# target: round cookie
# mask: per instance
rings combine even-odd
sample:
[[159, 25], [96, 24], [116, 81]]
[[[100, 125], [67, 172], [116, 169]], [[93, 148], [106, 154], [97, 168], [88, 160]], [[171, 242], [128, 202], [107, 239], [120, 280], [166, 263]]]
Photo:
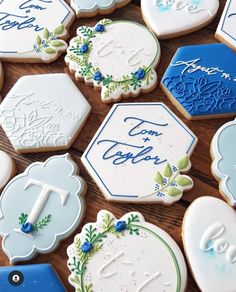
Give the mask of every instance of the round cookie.
[[104, 15], [109, 14], [113, 12], [117, 9], [123, 7], [128, 4], [132, 0], [70, 0], [70, 4], [71, 6], [75, 11], [78, 18], [87, 17], [92, 17], [97, 15], [98, 14]]
[[235, 291], [236, 259], [236, 232], [234, 227], [236, 223], [236, 211], [223, 201], [212, 197], [201, 197], [193, 202], [188, 209], [185, 215], [183, 223], [182, 236], [186, 255], [188, 259], [192, 273], [201, 291], [210, 292]]
[[0, 191], [14, 175], [16, 170], [15, 168], [15, 164], [12, 159], [8, 154], [3, 151], [0, 150], [0, 163], [1, 167], [0, 168]]
[[143, 17], [146, 23], [155, 33], [159, 39], [168, 39], [176, 37], [187, 34], [200, 29], [205, 26], [213, 20], [218, 10], [219, 6], [219, 0], [151, 0], [141, 0], [141, 6]]
[[99, 211], [96, 223], [89, 223], [84, 226], [81, 233], [75, 236], [74, 242], [69, 246], [67, 252], [69, 257], [68, 264], [71, 274], [69, 277], [69, 281], [76, 291], [101, 291], [105, 292], [116, 291], [122, 291], [151, 292], [155, 291], [176, 292], [181, 292], [185, 291], [187, 280], [187, 271], [183, 255], [174, 240], [164, 231], [156, 226], [146, 222], [143, 216], [139, 213], [134, 212], [124, 215], [121, 219], [117, 220], [114, 215], [107, 211]]
[[32, 0], [27, 1], [23, 0], [0, 0], [0, 7], [1, 14], [0, 19], [0, 59], [5, 61], [22, 62], [28, 62], [32, 63], [43, 62], [48, 63], [57, 59], [61, 53], [65, 51], [67, 47], [65, 40], [69, 35], [67, 30], [73, 22], [75, 16], [72, 10], [64, 0], [46, 0], [42, 1]]
[[106, 103], [115, 102], [121, 99], [122, 97], [137, 96], [142, 92], [148, 92], [154, 89], [157, 84], [157, 76], [155, 70], [160, 58], [160, 46], [158, 41], [154, 35], [145, 27], [137, 23], [128, 21], [113, 21], [105, 19], [98, 23], [95, 27], [90, 27], [82, 26], [77, 29], [77, 37], [73, 38], [70, 42], [65, 60], [69, 67], [71, 72], [75, 73], [76, 79], [82, 80], [96, 88], [101, 89], [101, 100]]

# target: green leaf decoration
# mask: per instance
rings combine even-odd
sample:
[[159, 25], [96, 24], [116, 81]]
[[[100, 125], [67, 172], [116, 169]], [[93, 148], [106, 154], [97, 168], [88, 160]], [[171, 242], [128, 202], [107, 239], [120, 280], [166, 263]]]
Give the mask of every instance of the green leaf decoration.
[[62, 25], [60, 25], [53, 30], [55, 31], [53, 31], [55, 35], [61, 35], [64, 31], [65, 28], [64, 25], [60, 24]]
[[56, 52], [56, 50], [50, 47], [48, 47], [44, 49], [44, 52], [47, 54], [55, 54]]
[[181, 159], [181, 160], [177, 162], [177, 166], [179, 169], [180, 170], [184, 170], [184, 169], [188, 168], [188, 167], [190, 163], [189, 158], [186, 154], [186, 156]]
[[49, 33], [48, 29], [46, 27], [43, 31], [43, 36], [47, 41], [48, 39], [50, 34]]
[[65, 45], [63, 41], [59, 40], [54, 40], [56, 41], [52, 41], [51, 44], [53, 47], [60, 47]]
[[164, 169], [163, 175], [168, 178], [170, 178], [172, 176], [173, 172], [171, 167], [169, 163], [167, 163]]
[[176, 187], [172, 187], [167, 191], [169, 192], [167, 192], [169, 196], [174, 197], [179, 196], [177, 195], [181, 195], [182, 192], [177, 188]]
[[179, 175], [176, 179], [177, 184], [182, 187], [188, 186], [192, 185], [192, 181], [189, 177], [185, 176], [183, 176]]
[[38, 46], [40, 46], [42, 43], [42, 41], [39, 35], [37, 35], [36, 40], [37, 41], [35, 41]]
[[159, 185], [163, 185], [163, 177], [159, 171], [157, 171], [155, 178], [155, 182], [159, 184]]
[[51, 220], [51, 216], [50, 214], [46, 216], [41, 220], [33, 225], [33, 231], [37, 232], [38, 231], [42, 229], [48, 225]]
[[26, 223], [28, 216], [28, 214], [22, 213], [21, 213], [18, 219], [19, 220], [19, 224], [22, 225]]

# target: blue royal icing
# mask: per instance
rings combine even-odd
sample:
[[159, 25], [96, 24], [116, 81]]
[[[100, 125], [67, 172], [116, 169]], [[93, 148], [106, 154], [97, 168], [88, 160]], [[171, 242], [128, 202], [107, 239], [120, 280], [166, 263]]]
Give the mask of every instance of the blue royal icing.
[[222, 115], [233, 115], [236, 111], [236, 73], [235, 68], [231, 65], [236, 63], [236, 53], [234, 52], [224, 44], [212, 44], [208, 45], [187, 46], [178, 49], [164, 75], [162, 79], [161, 83], [191, 117]]

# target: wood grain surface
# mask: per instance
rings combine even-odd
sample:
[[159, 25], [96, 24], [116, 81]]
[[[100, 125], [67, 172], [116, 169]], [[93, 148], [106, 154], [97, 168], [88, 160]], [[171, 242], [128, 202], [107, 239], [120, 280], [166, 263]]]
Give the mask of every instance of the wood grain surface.
[[[211, 174], [210, 168], [211, 164], [210, 151], [210, 145], [213, 135], [219, 127], [229, 120], [225, 119], [194, 121], [187, 121], [171, 103], [158, 86], [156, 90], [148, 94], [141, 95], [137, 98], [128, 99], [127, 102], [163, 102], [170, 107], [173, 112], [178, 115], [197, 136], [199, 138], [199, 142], [191, 158], [192, 164], [192, 168], [190, 174], [194, 181], [195, 185], [192, 191], [185, 193], [182, 200], [169, 207], [158, 205], [135, 205], [112, 203], [107, 202], [91, 178], [85, 170], [80, 161], [81, 156], [111, 107], [102, 103], [98, 92], [82, 83], [77, 83], [78, 87], [92, 106], [92, 112], [85, 125], [69, 152], [80, 167], [83, 178], [87, 181], [88, 187], [88, 191], [86, 195], [86, 202], [87, 208], [83, 222], [72, 236], [62, 242], [57, 250], [53, 253], [45, 255], [40, 255], [28, 262], [21, 264], [34, 263], [51, 263], [56, 269], [68, 291], [74, 291], [66, 279], [69, 275], [69, 271], [66, 264], [67, 260], [66, 248], [72, 243], [75, 234], [80, 232], [82, 226], [87, 222], [96, 221], [97, 212], [102, 209], [106, 209], [114, 213], [117, 218], [130, 211], [139, 211], [145, 216], [146, 220], [161, 227], [171, 235], [183, 250], [181, 235], [181, 227], [184, 214], [187, 208], [193, 200], [200, 196], [209, 195], [221, 198], [218, 189], [218, 184]], [[181, 46], [188, 45], [211, 43], [216, 42], [214, 35], [218, 23], [226, 0], [220, 0], [220, 7], [216, 19], [204, 29], [189, 35], [175, 39], [165, 41], [161, 41], [162, 56], [160, 64], [157, 70], [158, 76], [160, 80], [177, 48]], [[2, 98], [6, 95], [19, 77], [26, 75], [35, 74], [64, 72], [69, 74], [73, 80], [74, 76], [70, 73], [64, 61], [64, 54], [56, 62], [49, 64], [25, 64], [3, 63], [5, 74], [3, 88], [1, 92]], [[43, 161], [52, 155], [65, 153], [63, 151], [58, 152], [27, 154], [21, 155], [16, 153], [4, 133], [0, 128], [0, 149], [5, 151], [11, 155], [15, 160], [17, 165], [18, 173], [23, 172], [26, 167], [31, 163], [37, 161]], [[132, 1], [129, 5], [121, 9], [117, 10], [108, 17], [114, 20], [120, 19], [137, 21], [144, 24], [141, 13], [139, 1]], [[75, 36], [77, 27], [81, 25], [87, 25], [92, 26], [103, 17], [98, 16], [93, 18], [76, 20], [73, 25], [70, 31], [71, 37]], [[188, 291], [194, 292], [199, 291], [189, 271]], [[10, 265], [7, 258], [1, 250], [0, 253], [0, 266], [5, 266]], [[65, 89], [65, 99], [66, 97], [66, 87]], [[0, 169], [5, 166], [1, 165]]]

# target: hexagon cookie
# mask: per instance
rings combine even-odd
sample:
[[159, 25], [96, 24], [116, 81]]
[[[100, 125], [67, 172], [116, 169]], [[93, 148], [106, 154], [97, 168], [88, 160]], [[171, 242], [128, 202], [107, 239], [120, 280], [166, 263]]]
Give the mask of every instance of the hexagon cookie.
[[187, 119], [204, 119], [231, 116], [235, 116], [236, 112], [236, 73], [233, 65], [236, 61], [236, 54], [224, 44], [211, 44], [205, 45], [188, 46], [179, 48], [173, 58], [162, 79], [161, 84], [163, 90], [174, 104], [182, 113]]
[[91, 108], [87, 101], [72, 81], [67, 74], [45, 74], [41, 75], [26, 76], [19, 79], [0, 105], [0, 123], [5, 132], [16, 151], [23, 153], [32, 152], [52, 151], [62, 149], [68, 149], [71, 145], [85, 122]]
[[45, 0], [41, 1], [31, 0], [26, 1], [24, 0], [0, 0], [0, 40], [0, 58], [8, 61], [31, 62], [50, 62], [56, 59], [62, 52], [66, 50], [67, 44], [63, 39], [68, 37], [68, 29], [74, 18], [74, 13], [64, 0]]
[[228, 0], [226, 3], [223, 13], [216, 32], [216, 38], [223, 42], [227, 44], [235, 50], [236, 50], [236, 8], [235, 10], [236, 5], [236, 1], [234, 0]]
[[122, 201], [134, 203], [156, 203], [171, 204], [179, 200], [182, 196], [184, 191], [192, 189], [193, 183], [191, 178], [182, 174], [189, 170], [191, 166], [189, 158], [197, 142], [195, 135], [162, 103], [130, 103], [126, 104], [118, 104], [114, 105], [84, 153], [81, 160], [103, 193], [106, 199], [114, 201]]

